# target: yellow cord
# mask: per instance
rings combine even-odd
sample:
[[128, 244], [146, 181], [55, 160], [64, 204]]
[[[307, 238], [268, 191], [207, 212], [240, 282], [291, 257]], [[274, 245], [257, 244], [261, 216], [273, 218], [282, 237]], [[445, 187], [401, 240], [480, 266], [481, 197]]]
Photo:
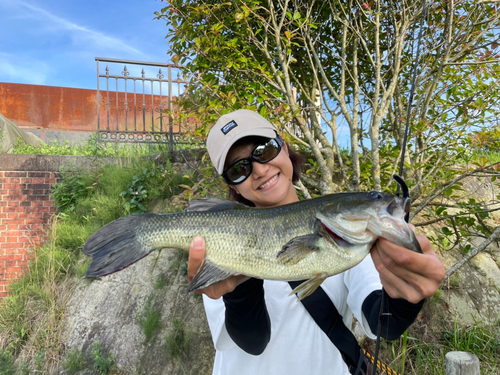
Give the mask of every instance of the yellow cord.
[[[379, 360], [377, 360], [377, 368], [381, 370], [385, 373], [389, 375], [400, 375], [399, 373], [393, 370]], [[371, 354], [364, 349], [362, 349], [364, 353], [373, 365], [375, 359], [374, 358]]]

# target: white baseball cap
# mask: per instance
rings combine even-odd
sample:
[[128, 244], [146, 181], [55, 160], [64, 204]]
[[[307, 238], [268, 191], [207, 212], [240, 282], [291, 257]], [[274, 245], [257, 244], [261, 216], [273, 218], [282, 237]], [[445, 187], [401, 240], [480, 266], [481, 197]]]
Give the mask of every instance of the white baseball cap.
[[210, 131], [206, 142], [209, 155], [213, 164], [220, 175], [222, 175], [227, 154], [232, 145], [237, 141], [242, 138], [250, 136], [259, 136], [267, 138], [275, 138], [277, 134], [275, 127], [267, 120], [259, 114], [253, 111], [246, 109], [241, 109], [221, 116]]

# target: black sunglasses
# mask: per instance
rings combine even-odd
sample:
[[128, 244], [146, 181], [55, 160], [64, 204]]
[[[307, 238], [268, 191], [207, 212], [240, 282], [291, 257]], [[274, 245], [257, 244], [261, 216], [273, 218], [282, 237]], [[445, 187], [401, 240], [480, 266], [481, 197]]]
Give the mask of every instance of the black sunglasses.
[[283, 141], [278, 134], [277, 137], [255, 147], [250, 156], [246, 158], [238, 160], [232, 164], [224, 171], [222, 175], [227, 184], [232, 185], [236, 185], [245, 181], [251, 174], [253, 169], [252, 166], [252, 161], [255, 161], [261, 164], [267, 163], [275, 158], [280, 153]]

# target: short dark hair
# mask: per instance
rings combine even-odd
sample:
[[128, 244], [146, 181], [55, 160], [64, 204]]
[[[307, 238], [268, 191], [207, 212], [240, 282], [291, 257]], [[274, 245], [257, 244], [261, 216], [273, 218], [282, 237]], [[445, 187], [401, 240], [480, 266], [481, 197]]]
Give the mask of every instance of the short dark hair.
[[[289, 158], [290, 158], [293, 168], [292, 182], [297, 182], [300, 178], [301, 170], [304, 160], [303, 156], [297, 152], [287, 145]], [[236, 192], [233, 188], [229, 187], [228, 195], [228, 199], [239, 202], [251, 207], [255, 207], [255, 204], [241, 195]]]

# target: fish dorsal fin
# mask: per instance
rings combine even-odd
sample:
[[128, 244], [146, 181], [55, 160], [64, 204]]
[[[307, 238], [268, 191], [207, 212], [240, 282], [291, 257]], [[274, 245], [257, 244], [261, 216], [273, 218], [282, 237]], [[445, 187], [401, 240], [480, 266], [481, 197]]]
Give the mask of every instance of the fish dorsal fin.
[[321, 236], [314, 234], [307, 235], [296, 237], [289, 241], [282, 249], [277, 255], [278, 262], [291, 265], [295, 264], [299, 262], [314, 252], [319, 250], [317, 243]]
[[215, 212], [228, 210], [233, 209], [248, 209], [249, 207], [241, 203], [225, 199], [219, 198], [200, 198], [188, 202], [189, 206], [185, 210], [186, 212], [199, 211], [206, 211]]

